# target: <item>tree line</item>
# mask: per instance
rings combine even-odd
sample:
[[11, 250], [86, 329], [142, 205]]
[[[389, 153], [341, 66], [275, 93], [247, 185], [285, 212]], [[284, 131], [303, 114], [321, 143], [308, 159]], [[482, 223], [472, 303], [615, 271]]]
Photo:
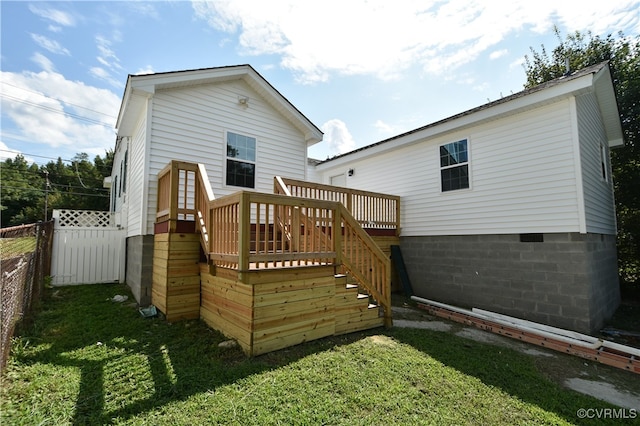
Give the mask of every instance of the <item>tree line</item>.
[[102, 187], [104, 178], [111, 175], [114, 151], [107, 151], [103, 157], [98, 155], [91, 162], [87, 153], [79, 153], [70, 161], [65, 161], [60, 158], [40, 166], [35, 163], [29, 164], [23, 155], [5, 159], [0, 165], [0, 222], [3, 227], [32, 223], [50, 219], [52, 209], [105, 210], [109, 210], [109, 190]]

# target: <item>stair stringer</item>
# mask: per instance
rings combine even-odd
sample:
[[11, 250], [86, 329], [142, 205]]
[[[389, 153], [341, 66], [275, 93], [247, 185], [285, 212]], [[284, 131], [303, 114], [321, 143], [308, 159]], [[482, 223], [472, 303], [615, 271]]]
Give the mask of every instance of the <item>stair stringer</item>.
[[338, 335], [380, 327], [384, 326], [384, 317], [380, 315], [381, 309], [377, 304], [370, 302], [370, 296], [361, 292], [357, 283], [348, 275], [338, 273], [335, 277], [336, 282], [335, 301], [335, 334]]

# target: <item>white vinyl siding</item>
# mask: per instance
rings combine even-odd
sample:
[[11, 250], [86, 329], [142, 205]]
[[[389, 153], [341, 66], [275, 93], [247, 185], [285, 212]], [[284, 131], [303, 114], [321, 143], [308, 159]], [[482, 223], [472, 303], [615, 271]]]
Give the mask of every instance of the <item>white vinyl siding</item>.
[[[235, 192], [240, 188], [225, 185], [226, 131], [249, 135], [258, 138], [255, 191], [273, 193], [273, 176], [280, 175], [296, 179], [304, 179], [306, 164], [306, 143], [303, 134], [298, 130], [245, 83], [241, 81], [230, 81], [225, 83], [203, 85], [167, 90], [159, 90], [154, 94], [150, 141], [151, 145], [149, 169], [148, 232], [152, 233], [157, 201], [157, 173], [172, 160], [177, 160], [204, 164], [216, 199]], [[238, 102], [239, 95], [249, 97], [248, 107], [241, 106]]]
[[142, 229], [142, 215], [145, 210], [143, 207], [144, 194], [143, 193], [145, 187], [144, 182], [146, 176], [144, 176], [145, 153], [146, 131], [146, 108], [132, 136], [129, 151], [129, 168], [127, 201], [127, 205], [125, 208], [128, 219], [127, 226], [127, 237], [146, 234], [147, 232]]
[[602, 164], [602, 152], [604, 148], [606, 173], [607, 177], [611, 176], [609, 153], [604, 128], [598, 108], [597, 101], [592, 94], [585, 94], [576, 98], [579, 129], [580, 151], [582, 167], [582, 177], [583, 181], [586, 224], [586, 228], [589, 233], [616, 234], [614, 198], [611, 179], [603, 179]]
[[[334, 171], [329, 162], [321, 168], [324, 181], [338, 169], [353, 168], [357, 171], [349, 180], [349, 187], [392, 194], [401, 196], [402, 236], [579, 232], [579, 212], [576, 186], [572, 126], [569, 100], [564, 100], [546, 106], [479, 125], [444, 134], [357, 161], [337, 164]], [[469, 140], [470, 148], [473, 152], [471, 189], [441, 193], [439, 149], [440, 145], [465, 138]]]

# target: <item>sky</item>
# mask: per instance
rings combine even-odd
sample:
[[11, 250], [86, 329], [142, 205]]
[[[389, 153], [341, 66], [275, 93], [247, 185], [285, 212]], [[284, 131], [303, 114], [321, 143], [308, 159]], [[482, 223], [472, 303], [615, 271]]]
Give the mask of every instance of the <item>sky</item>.
[[491, 1], [483, 0], [320, 0], [108, 1], [1, 1], [0, 5], [1, 27], [1, 111], [0, 160], [22, 154], [30, 162], [44, 164], [59, 157], [66, 161], [83, 152], [92, 159], [115, 147], [115, 124], [128, 75], [250, 64], [324, 133], [324, 140], [309, 149], [309, 157], [323, 159], [359, 148], [448, 117], [522, 90], [526, 79], [524, 67], [525, 56], [544, 47], [550, 52], [559, 42], [552, 28], [557, 27], [563, 36], [578, 31], [603, 36], [621, 31], [632, 38], [640, 34], [640, 0], [591, 0], [573, 1], [527, 0]]

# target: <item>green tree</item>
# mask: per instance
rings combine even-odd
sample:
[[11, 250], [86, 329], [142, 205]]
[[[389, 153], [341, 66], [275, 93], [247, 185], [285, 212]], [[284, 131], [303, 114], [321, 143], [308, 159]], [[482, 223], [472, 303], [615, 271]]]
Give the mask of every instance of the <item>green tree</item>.
[[616, 37], [612, 35], [603, 38], [592, 34], [576, 32], [563, 39], [557, 27], [555, 31], [559, 44], [550, 55], [543, 45], [539, 52], [531, 48], [531, 56], [525, 56], [526, 87], [530, 87], [561, 76], [566, 72], [565, 61], [569, 61], [570, 69], [575, 70], [609, 60], [626, 146], [612, 150], [611, 156], [616, 204], [618, 231], [618, 252], [620, 275], [623, 281], [637, 284], [640, 277], [640, 145], [640, 37], [629, 38], [620, 33]]
[[[23, 156], [18, 155], [13, 159], [5, 159], [0, 166], [1, 197], [0, 198], [1, 224], [3, 227], [23, 224], [33, 222], [32, 217], [37, 214], [38, 207], [44, 204], [39, 203], [44, 190], [44, 182], [40, 175], [40, 171], [37, 165], [33, 164], [30, 166]], [[44, 210], [40, 209], [39, 214], [40, 221], [44, 218]]]
[[51, 217], [52, 209], [108, 210], [109, 206], [109, 192], [102, 187], [103, 178], [110, 175], [113, 161], [113, 151], [107, 151], [105, 157], [96, 156], [93, 162], [90, 161], [88, 155], [84, 153], [77, 154], [71, 161], [66, 162], [59, 158], [40, 167], [34, 163], [29, 165], [23, 156], [19, 155], [14, 159], [7, 159], [0, 164], [0, 202], [1, 226], [3, 227], [27, 223], [33, 223], [44, 219], [45, 199], [47, 204], [47, 220]]

